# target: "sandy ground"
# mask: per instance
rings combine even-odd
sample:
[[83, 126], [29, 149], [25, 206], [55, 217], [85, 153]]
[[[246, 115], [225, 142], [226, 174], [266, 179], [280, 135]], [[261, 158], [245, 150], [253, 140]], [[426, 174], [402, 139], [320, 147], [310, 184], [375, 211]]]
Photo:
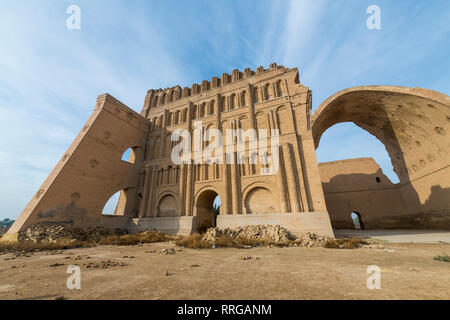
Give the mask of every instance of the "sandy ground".
[[445, 243], [450, 244], [450, 231], [446, 230], [377, 230], [335, 230], [335, 235], [338, 237], [354, 237], [374, 239], [396, 243]]
[[[445, 254], [450, 255], [450, 245], [441, 243], [435, 244], [385, 244], [384, 250], [363, 248], [350, 250], [317, 248], [295, 248], [209, 249], [205, 250], [183, 249], [172, 255], [164, 255], [159, 250], [175, 247], [172, 243], [156, 243], [148, 245], [121, 247], [111, 246], [68, 250], [55, 254], [45, 252], [35, 253], [28, 257], [20, 257], [10, 260], [16, 256], [11, 253], [0, 255], [0, 299], [57, 299], [63, 297], [67, 299], [450, 299], [450, 263], [434, 261], [432, 257]], [[67, 290], [67, 267], [73, 264], [79, 265], [81, 270], [81, 290]], [[381, 290], [369, 290], [366, 285], [367, 269], [371, 265], [378, 265], [381, 269]], [[87, 268], [87, 263], [97, 263], [110, 259], [114, 262], [124, 262], [125, 266], [113, 266], [105, 269]], [[243, 256], [252, 256], [250, 260], [242, 260]], [[56, 263], [64, 265], [50, 267]]]

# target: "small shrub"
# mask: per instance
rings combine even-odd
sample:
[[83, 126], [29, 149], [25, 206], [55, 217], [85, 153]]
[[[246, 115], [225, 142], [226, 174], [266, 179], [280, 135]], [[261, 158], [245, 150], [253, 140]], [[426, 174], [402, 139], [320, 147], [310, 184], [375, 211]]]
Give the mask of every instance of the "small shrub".
[[198, 233], [196, 233], [191, 235], [179, 238], [180, 239], [176, 240], [176, 245], [188, 248], [196, 249], [201, 248], [210, 248], [211, 246], [207, 243], [204, 241], [202, 241], [202, 235]]
[[446, 255], [442, 255], [444, 256], [437, 256], [433, 258], [433, 260], [438, 261], [446, 262], [450, 262], [450, 256]]

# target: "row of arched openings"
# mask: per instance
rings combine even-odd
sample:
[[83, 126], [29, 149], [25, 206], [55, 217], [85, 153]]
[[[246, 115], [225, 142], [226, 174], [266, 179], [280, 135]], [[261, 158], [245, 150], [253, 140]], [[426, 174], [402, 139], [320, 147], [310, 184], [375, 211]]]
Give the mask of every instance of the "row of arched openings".
[[[253, 87], [253, 97], [256, 103], [265, 101], [283, 96], [286, 90], [282, 80], [276, 80], [278, 81], [266, 83], [263, 85]], [[220, 112], [224, 112], [247, 106], [249, 101], [248, 92], [244, 90], [240, 92], [221, 97]], [[198, 104], [194, 104], [192, 112], [192, 120], [214, 115], [216, 111], [216, 102], [214, 98], [209, 101], [202, 102]], [[168, 113], [167, 126], [176, 125], [184, 123], [187, 121], [188, 107], [181, 110], [171, 111]], [[151, 121], [151, 129], [155, 130], [164, 126], [164, 115], [162, 115], [153, 117]], [[172, 91], [168, 102], [173, 101], [171, 97], [176, 96], [175, 91]], [[164, 92], [162, 99], [165, 99], [166, 95]]]

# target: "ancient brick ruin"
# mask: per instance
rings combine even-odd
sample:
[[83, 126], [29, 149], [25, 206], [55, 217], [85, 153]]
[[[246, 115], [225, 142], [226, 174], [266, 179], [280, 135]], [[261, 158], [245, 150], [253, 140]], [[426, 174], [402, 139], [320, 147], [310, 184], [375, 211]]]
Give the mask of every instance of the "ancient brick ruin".
[[[113, 228], [126, 228], [132, 232], [155, 229], [167, 232], [187, 234], [195, 232], [200, 224], [224, 227], [254, 224], [280, 224], [295, 233], [311, 231], [332, 236], [332, 228], [352, 228], [350, 212], [360, 212], [366, 228], [450, 228], [450, 139], [450, 97], [427, 89], [384, 86], [356, 87], [340, 91], [328, 99], [312, 114], [311, 109], [312, 90], [300, 83], [298, 70], [272, 64], [267, 68], [237, 70], [185, 88], [175, 87], [148, 91], [140, 115], [108, 94], [100, 95], [92, 114], [74, 141], [11, 228], [8, 234], [13, 234], [42, 221], [84, 226], [100, 224]], [[200, 163], [174, 164], [170, 155], [175, 144], [171, 137], [174, 131], [181, 128], [191, 132], [195, 121], [201, 121], [203, 128], [228, 129], [256, 129], [279, 130], [279, 170], [272, 175], [261, 174], [261, 163], [253, 164], [248, 143], [245, 156], [239, 164]], [[391, 183], [372, 159], [354, 159], [318, 164], [315, 151], [325, 130], [339, 122], [352, 122], [376, 136], [386, 147], [400, 180], [398, 184]], [[102, 210], [109, 198], [119, 190], [121, 194], [114, 216], [102, 215]], [[213, 202], [218, 195], [221, 201], [220, 214], [215, 218]], [[132, 150], [129, 162], [120, 159], [128, 148]]]

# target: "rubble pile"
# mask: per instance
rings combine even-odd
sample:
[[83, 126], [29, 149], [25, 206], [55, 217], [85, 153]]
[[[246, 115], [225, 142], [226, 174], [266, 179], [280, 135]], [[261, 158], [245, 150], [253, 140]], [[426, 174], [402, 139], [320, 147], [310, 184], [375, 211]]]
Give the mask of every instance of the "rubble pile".
[[61, 239], [66, 239], [76, 241], [92, 241], [96, 242], [105, 237], [112, 235], [112, 231], [102, 226], [98, 226], [86, 228], [81, 228], [51, 223], [38, 223], [24, 231], [19, 233], [19, 241], [32, 241], [36, 243], [45, 242], [55, 242]]
[[30, 240], [36, 243], [41, 242], [53, 242], [59, 239], [72, 239], [72, 232], [66, 227], [61, 225], [57, 225], [45, 223], [39, 223], [30, 228], [27, 229], [23, 232], [19, 232], [19, 241], [23, 241]]
[[219, 238], [223, 235], [227, 235], [233, 239], [244, 238], [254, 240], [259, 242], [282, 243], [288, 243], [296, 238], [285, 228], [278, 225], [255, 225], [253, 226], [245, 226], [233, 228], [209, 228], [203, 236], [202, 241], [210, 243], [216, 243]]
[[253, 226], [245, 226], [233, 228], [209, 228], [202, 238], [202, 241], [212, 245], [216, 245], [220, 237], [227, 236], [233, 241], [243, 238], [260, 245], [269, 244], [286, 246], [307, 247], [324, 247], [331, 238], [313, 233], [309, 232], [297, 237], [292, 234], [285, 228], [279, 225], [257, 225]]
[[324, 247], [326, 244], [331, 238], [329, 237], [319, 235], [311, 232], [308, 232], [299, 237], [294, 241], [295, 245], [295, 246], [306, 247]]

